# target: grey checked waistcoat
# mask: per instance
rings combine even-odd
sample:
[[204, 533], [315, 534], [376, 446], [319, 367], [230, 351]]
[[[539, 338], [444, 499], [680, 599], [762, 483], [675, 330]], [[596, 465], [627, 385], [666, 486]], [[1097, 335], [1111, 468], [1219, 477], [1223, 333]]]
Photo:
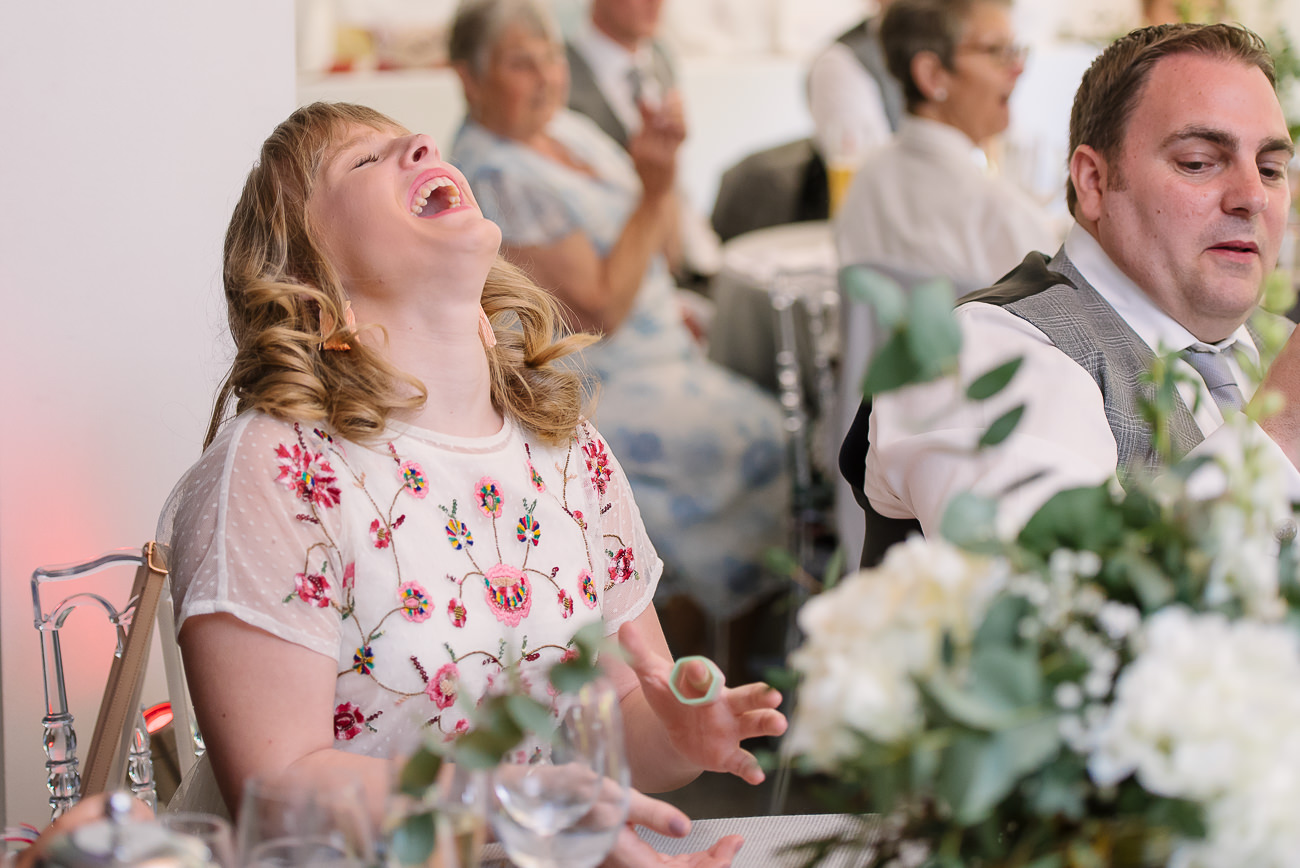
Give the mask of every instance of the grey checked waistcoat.
[[[1030, 253], [1019, 266], [993, 286], [965, 296], [958, 303], [981, 302], [1003, 307], [1041, 330], [1058, 348], [1088, 372], [1102, 394], [1106, 415], [1118, 448], [1118, 462], [1120, 471], [1156, 467], [1159, 462], [1151, 441], [1151, 429], [1141, 416], [1140, 399], [1154, 399], [1154, 386], [1140, 381], [1155, 357], [1154, 352], [1079, 273], [1062, 248], [1050, 261], [1041, 253]], [[1175, 394], [1176, 405], [1169, 423], [1174, 455], [1181, 457], [1205, 438], [1185, 403]], [[1262, 346], [1258, 335], [1247, 326], [1257, 346]]]

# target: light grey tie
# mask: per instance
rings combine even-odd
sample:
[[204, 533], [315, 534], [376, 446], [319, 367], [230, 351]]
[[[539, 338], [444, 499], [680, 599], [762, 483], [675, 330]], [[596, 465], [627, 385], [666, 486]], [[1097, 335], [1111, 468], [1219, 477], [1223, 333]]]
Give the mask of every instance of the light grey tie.
[[628, 71], [627, 76], [634, 105], [640, 106], [644, 95], [644, 76], [641, 70], [638, 66], [634, 65]]
[[1241, 410], [1245, 403], [1243, 395], [1227, 362], [1227, 354], [1232, 346], [1219, 350], [1197, 342], [1184, 350], [1181, 354], [1201, 376], [1209, 390], [1211, 396], [1221, 411], [1234, 410]]

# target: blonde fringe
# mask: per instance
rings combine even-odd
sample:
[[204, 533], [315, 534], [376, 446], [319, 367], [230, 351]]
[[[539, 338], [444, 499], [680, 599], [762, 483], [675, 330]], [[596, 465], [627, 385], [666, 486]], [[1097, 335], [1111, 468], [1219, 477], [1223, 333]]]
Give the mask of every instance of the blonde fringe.
[[[379, 129], [402, 129], [394, 121], [368, 108], [344, 104], [317, 103], [297, 110], [267, 138], [259, 164], [251, 171], [227, 232], [223, 275], [230, 328], [237, 353], [218, 392], [204, 442], [206, 449], [228, 417], [232, 398], [236, 414], [255, 409], [286, 421], [322, 422], [342, 438], [365, 443], [379, 437], [395, 412], [419, 410], [428, 398], [421, 382], [390, 364], [382, 354], [354, 340], [348, 352], [320, 351], [320, 343], [333, 337], [343, 339], [345, 293], [335, 272], [314, 242], [305, 209], [315, 174], [335, 137], [347, 124], [359, 123]], [[498, 409], [547, 442], [561, 443], [570, 437], [583, 416], [587, 393], [585, 376], [577, 366], [560, 360], [595, 341], [594, 337], [566, 333], [557, 300], [499, 257], [484, 286], [482, 302], [499, 340], [496, 347], [488, 350], [492, 398]], [[320, 334], [321, 311], [338, 324], [331, 335]]]

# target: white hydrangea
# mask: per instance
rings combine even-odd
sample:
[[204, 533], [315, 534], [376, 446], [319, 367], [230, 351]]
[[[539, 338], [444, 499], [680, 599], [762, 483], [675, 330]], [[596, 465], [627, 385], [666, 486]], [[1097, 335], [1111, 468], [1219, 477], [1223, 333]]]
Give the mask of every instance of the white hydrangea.
[[1146, 790], [1159, 795], [1196, 800], [1206, 806], [1209, 834], [1205, 841], [1190, 843], [1180, 851], [1176, 864], [1190, 868], [1235, 868], [1239, 866], [1300, 866], [1300, 826], [1294, 819], [1300, 804], [1300, 644], [1290, 629], [1249, 620], [1231, 621], [1218, 614], [1195, 614], [1182, 607], [1171, 607], [1153, 616], [1141, 632], [1145, 647], [1118, 678], [1114, 703], [1098, 726], [1091, 728], [1090, 774], [1099, 785], [1115, 784], [1132, 773]]
[[807, 641], [791, 657], [790, 664], [803, 678], [793, 717], [788, 747], [823, 769], [834, 769], [839, 761], [858, 754], [857, 731], [883, 742], [894, 742], [917, 730], [922, 722], [920, 699], [913, 677], [928, 674], [938, 665], [942, 637], [947, 631], [958, 645], [968, 644], [992, 600], [1005, 583], [1005, 564], [972, 556], [941, 541], [914, 537], [890, 549], [881, 567], [849, 576], [832, 589], [807, 602], [797, 617]]

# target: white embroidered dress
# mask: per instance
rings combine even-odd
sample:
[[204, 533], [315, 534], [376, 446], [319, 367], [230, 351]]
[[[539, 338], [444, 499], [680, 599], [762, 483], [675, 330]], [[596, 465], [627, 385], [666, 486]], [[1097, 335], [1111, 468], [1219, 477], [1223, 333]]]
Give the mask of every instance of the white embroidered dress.
[[409, 749], [427, 726], [449, 739], [467, 728], [472, 709], [487, 690], [516, 666], [535, 698], [551, 701], [541, 670], [564, 657], [575, 631], [603, 617], [608, 634], [649, 606], [661, 569], [619, 466], [595, 430], [584, 424], [565, 446], [547, 446], [509, 420], [490, 438], [456, 438], [392, 422], [382, 439], [365, 445], [333, 438], [316, 425], [285, 423], [259, 413], [245, 413], [227, 426], [174, 491], [173, 581], [179, 619], [222, 611], [296, 644], [338, 660], [334, 718], [336, 748], [374, 756], [390, 756]]

